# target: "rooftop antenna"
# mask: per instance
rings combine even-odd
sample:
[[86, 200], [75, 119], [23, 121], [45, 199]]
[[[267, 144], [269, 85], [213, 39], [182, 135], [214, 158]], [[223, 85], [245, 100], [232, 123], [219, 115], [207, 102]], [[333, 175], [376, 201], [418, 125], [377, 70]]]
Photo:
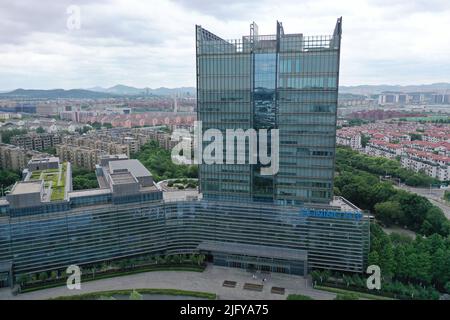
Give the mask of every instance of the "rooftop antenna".
[[250, 25], [250, 42], [253, 48], [254, 43], [257, 41], [258, 35], [258, 25], [254, 22], [253, 21]]

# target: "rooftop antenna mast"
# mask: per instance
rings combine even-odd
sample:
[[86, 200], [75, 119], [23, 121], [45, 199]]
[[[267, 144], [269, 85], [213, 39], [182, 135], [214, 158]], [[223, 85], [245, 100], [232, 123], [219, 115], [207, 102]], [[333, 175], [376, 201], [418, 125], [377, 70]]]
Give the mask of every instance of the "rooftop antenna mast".
[[254, 22], [253, 21], [250, 25], [250, 42], [252, 46], [253, 49], [254, 47], [254, 45], [257, 40], [258, 36], [258, 25]]

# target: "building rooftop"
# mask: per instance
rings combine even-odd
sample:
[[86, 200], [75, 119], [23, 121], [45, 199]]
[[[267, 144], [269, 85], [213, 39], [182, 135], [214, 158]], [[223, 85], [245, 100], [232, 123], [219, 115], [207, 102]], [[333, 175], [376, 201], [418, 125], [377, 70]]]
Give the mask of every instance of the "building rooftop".
[[69, 198], [76, 198], [81, 197], [94, 196], [110, 194], [111, 192], [112, 191], [108, 188], [104, 188], [102, 189], [91, 189], [85, 190], [73, 191], [68, 193]]
[[54, 201], [63, 200], [65, 196], [66, 182], [67, 171], [69, 166], [67, 162], [60, 164], [57, 168], [43, 169], [45, 170], [33, 170], [25, 179], [26, 182], [30, 181], [43, 180], [44, 182], [44, 186], [45, 190], [51, 190], [50, 196], [47, 191], [45, 192], [44, 197], [44, 201]]
[[28, 162], [31, 163], [45, 163], [54, 162], [59, 163], [59, 157], [46, 157], [42, 158], [33, 158]]
[[20, 182], [16, 183], [12, 190], [11, 190], [10, 194], [16, 195], [20, 194], [37, 193], [41, 193], [42, 183], [41, 181], [36, 181], [32, 180], [34, 181], [28, 181]]
[[110, 175], [113, 184], [115, 185], [122, 184], [126, 184], [137, 183], [137, 181], [135, 177], [129, 172], [121, 172], [119, 173], [114, 173]]
[[113, 161], [109, 162], [109, 170], [111, 174], [112, 174], [117, 171], [121, 171], [125, 169], [127, 169], [133, 176], [138, 177], [152, 176], [149, 170], [145, 168], [145, 166], [139, 161], [135, 159], [128, 159], [126, 160], [121, 160]]

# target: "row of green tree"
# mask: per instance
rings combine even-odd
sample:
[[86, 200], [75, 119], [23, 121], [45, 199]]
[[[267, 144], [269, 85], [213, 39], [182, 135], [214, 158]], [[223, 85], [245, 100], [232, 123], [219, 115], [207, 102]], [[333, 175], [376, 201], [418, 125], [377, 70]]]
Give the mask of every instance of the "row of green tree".
[[[433, 285], [423, 285], [412, 283], [413, 282], [406, 283], [390, 278], [384, 277], [382, 273], [381, 287], [380, 290], [373, 289], [369, 290], [367, 287], [367, 275], [353, 274], [334, 272], [333, 273], [328, 270], [314, 270], [311, 274], [314, 285], [325, 286], [358, 292], [404, 300], [405, 299], [435, 300], [440, 298], [440, 293]], [[356, 297], [360, 296], [357, 294], [352, 294]]]
[[11, 170], [2, 170], [4, 169], [0, 170], [0, 185], [3, 189], [8, 187], [12, 185], [16, 182], [20, 180], [21, 178], [20, 172]]
[[425, 197], [394, 188], [391, 182], [381, 181], [378, 176], [366, 171], [356, 169], [348, 164], [348, 158], [354, 155], [352, 151], [351, 153], [346, 149], [338, 148], [337, 152], [336, 163], [337, 174], [335, 180], [335, 195], [341, 195], [364, 210], [368, 210], [375, 214], [376, 219], [387, 226], [396, 225], [407, 228], [414, 231], [427, 236], [437, 233], [443, 236], [448, 236], [450, 233], [450, 223], [446, 218], [441, 209], [430, 203]]
[[337, 159], [342, 166], [347, 166], [356, 169], [363, 170], [376, 175], [381, 176], [389, 175], [389, 176], [400, 179], [401, 181], [410, 186], [424, 187], [428, 187], [432, 184], [439, 184], [439, 181], [422, 173], [417, 173], [402, 167], [399, 161], [378, 157], [373, 157], [362, 154], [345, 147], [337, 147]]
[[0, 132], [1, 138], [1, 142], [8, 144], [10, 144], [11, 140], [12, 137], [18, 135], [23, 135], [29, 132], [25, 129], [19, 129], [15, 128], [13, 129], [1, 130]]
[[132, 158], [138, 159], [152, 174], [155, 181], [159, 181], [167, 179], [192, 178], [198, 178], [198, 169], [196, 165], [179, 165], [174, 163], [171, 158], [171, 152], [161, 147], [157, 141], [150, 141], [142, 147], [138, 153], [132, 155]]
[[103, 128], [110, 129], [112, 128], [112, 124], [110, 123], [106, 123], [100, 124], [102, 123], [96, 121], [92, 123], [90, 121], [89, 123], [92, 127], [93, 129], [98, 130], [102, 129]]
[[450, 293], [450, 237], [444, 237], [438, 234], [434, 234], [428, 237], [417, 236], [414, 240], [407, 236], [400, 235], [395, 233], [388, 235], [376, 224], [371, 224], [371, 249], [369, 254], [368, 265], [374, 264], [380, 266], [383, 281], [387, 284], [398, 282], [405, 284], [410, 284], [428, 289], [436, 289], [442, 292]]

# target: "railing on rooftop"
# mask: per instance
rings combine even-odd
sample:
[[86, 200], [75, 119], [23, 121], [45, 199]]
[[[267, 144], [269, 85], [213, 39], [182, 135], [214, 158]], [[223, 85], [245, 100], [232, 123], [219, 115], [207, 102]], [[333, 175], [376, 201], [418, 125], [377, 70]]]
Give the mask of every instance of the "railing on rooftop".
[[[275, 35], [261, 35], [259, 36], [245, 36], [240, 39], [231, 39], [227, 40], [217, 39], [204, 39], [199, 41], [198, 54], [219, 54], [242, 53], [249, 53], [255, 51], [273, 50], [274, 53], [277, 49], [277, 39]], [[332, 35], [304, 36], [301, 34], [288, 34], [280, 36], [279, 47], [280, 52], [298, 51], [302, 51], [306, 52], [310, 51], [330, 49], [334, 50], [338, 49], [339, 42]]]

